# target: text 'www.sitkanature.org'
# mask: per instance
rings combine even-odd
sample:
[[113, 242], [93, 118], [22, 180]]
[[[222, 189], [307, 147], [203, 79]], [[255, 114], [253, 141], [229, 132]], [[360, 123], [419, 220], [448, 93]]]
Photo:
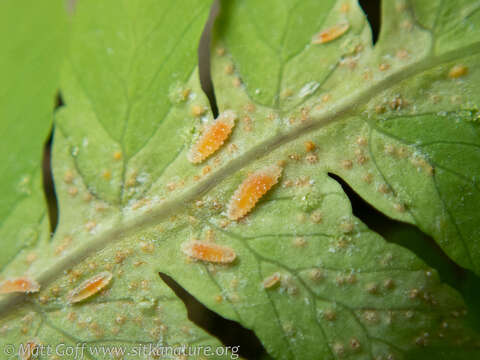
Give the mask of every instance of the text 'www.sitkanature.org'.
[[238, 359], [239, 346], [221, 346], [217, 347], [206, 345], [186, 346], [188, 345], [170, 346], [149, 343], [126, 346], [120, 345], [110, 345], [79, 343], [74, 345], [64, 344], [48, 345], [31, 342], [23, 344], [8, 344], [4, 346], [3, 353], [12, 358], [18, 357], [27, 359], [51, 356], [64, 357], [70, 359], [79, 360], [88, 359], [92, 356], [108, 359], [125, 357], [143, 359], [153, 358], [172, 359], [182, 356], [190, 357], [201, 356], [207, 357], [221, 356], [231, 359]]

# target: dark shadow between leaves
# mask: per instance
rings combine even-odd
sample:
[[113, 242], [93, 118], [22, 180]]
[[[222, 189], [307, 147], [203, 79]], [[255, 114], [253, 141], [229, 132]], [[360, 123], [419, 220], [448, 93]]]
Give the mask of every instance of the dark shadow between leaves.
[[381, 22], [381, 0], [359, 0], [360, 5], [366, 15], [372, 31], [372, 38], [373, 44], [376, 44], [380, 32]]
[[260, 341], [252, 331], [245, 328], [237, 322], [230, 320], [224, 318], [207, 308], [183, 288], [178, 283], [165, 273], [159, 273], [161, 278], [174, 292], [184, 303], [187, 309], [189, 319], [198, 326], [217, 338], [226, 346], [239, 346], [239, 355], [246, 359], [260, 359], [266, 353]]
[[480, 330], [480, 309], [478, 309], [478, 303], [480, 303], [480, 277], [476, 276], [472, 271], [465, 269], [459, 266], [448, 257], [433, 239], [415, 226], [391, 219], [376, 209], [355, 192], [345, 180], [333, 173], [327, 174], [342, 186], [343, 190], [349, 199], [352, 207], [353, 214], [369, 227], [372, 230], [376, 232], [389, 242], [394, 243], [408, 249], [414, 253], [429, 266], [437, 270], [442, 281], [459, 291], [462, 294], [472, 316], [470, 317], [471, 325]]
[[214, 119], [218, 116], [218, 107], [216, 101], [211, 73], [210, 55], [212, 30], [219, 11], [219, 2], [215, 0], [210, 10], [209, 17], [202, 33], [200, 40], [198, 49], [199, 71], [200, 84], [209, 101]]
[[43, 152], [42, 167], [42, 179], [43, 187], [45, 198], [47, 205], [47, 209], [49, 220], [51, 236], [54, 233], [58, 222], [58, 207], [56, 195], [53, 182], [53, 178], [51, 166], [51, 148], [53, 136], [53, 127], [45, 143]]
[[[54, 184], [51, 160], [52, 145], [54, 133], [54, 125], [51, 130], [44, 145], [42, 161], [42, 183], [48, 212], [51, 236], [54, 234], [58, 223], [58, 203]], [[57, 93], [55, 107], [56, 110], [64, 105], [64, 103], [60, 93]]]

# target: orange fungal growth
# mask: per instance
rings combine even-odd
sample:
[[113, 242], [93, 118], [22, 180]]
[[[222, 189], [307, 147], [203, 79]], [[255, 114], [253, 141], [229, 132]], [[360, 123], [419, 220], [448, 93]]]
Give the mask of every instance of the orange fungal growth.
[[19, 351], [19, 356], [21, 360], [30, 360], [34, 358], [36, 348], [41, 345], [38, 344], [34, 341], [30, 341], [26, 343], [25, 343], [22, 351]]
[[467, 67], [463, 65], [455, 65], [449, 70], [448, 77], [451, 79], [456, 79], [461, 77], [467, 75], [468, 71], [468, 67]]
[[68, 294], [67, 299], [69, 303], [77, 303], [86, 299], [92, 296], [100, 291], [106, 287], [110, 282], [112, 278], [112, 273], [106, 271], [98, 274], [86, 280]]
[[281, 278], [281, 274], [277, 272], [275, 272], [270, 276], [263, 280], [263, 287], [266, 289], [272, 288], [280, 282]]
[[315, 150], [316, 148], [316, 146], [314, 142], [310, 141], [306, 141], [305, 144], [304, 142], [305, 148], [307, 152], [311, 152]]
[[312, 42], [314, 44], [322, 44], [327, 43], [334, 40], [338, 38], [347, 32], [349, 28], [349, 24], [347, 23], [341, 23], [333, 26], [324, 30], [317, 34], [313, 37]]
[[34, 293], [40, 291], [40, 286], [35, 280], [24, 277], [19, 277], [21, 278], [8, 279], [0, 284], [0, 294], [5, 294], [18, 292], [21, 293]]
[[182, 251], [188, 256], [195, 259], [212, 263], [216, 263], [225, 264], [231, 263], [236, 259], [236, 254], [233, 249], [210, 242], [206, 242], [195, 240], [193, 240], [186, 243], [182, 244]]
[[274, 186], [278, 181], [282, 172], [282, 168], [276, 165], [273, 165], [260, 170], [248, 176], [235, 192], [230, 201], [228, 208], [228, 217], [232, 220], [237, 220], [243, 217], [253, 209], [258, 200]]
[[193, 163], [200, 163], [218, 150], [226, 140], [230, 134], [235, 124], [236, 114], [232, 111], [228, 110], [219, 115], [215, 121], [207, 127], [196, 143], [192, 147], [188, 156], [188, 160]]

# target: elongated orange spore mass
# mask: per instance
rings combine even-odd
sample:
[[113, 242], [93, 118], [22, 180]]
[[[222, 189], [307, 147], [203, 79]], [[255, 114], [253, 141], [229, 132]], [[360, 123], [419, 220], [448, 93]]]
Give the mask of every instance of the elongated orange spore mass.
[[235, 192], [230, 201], [228, 208], [228, 217], [232, 220], [237, 220], [243, 217], [253, 209], [258, 200], [276, 184], [282, 172], [282, 168], [276, 165], [273, 165], [258, 171], [248, 176]]
[[36, 347], [38, 346], [40, 346], [33, 341], [31, 341], [24, 344], [23, 351], [21, 351], [19, 352], [20, 358], [22, 360], [29, 360], [33, 359], [33, 357]]
[[24, 277], [19, 278], [11, 279], [6, 280], [0, 284], [0, 294], [5, 294], [17, 292], [24, 293], [34, 293], [39, 291], [40, 286], [35, 280]]
[[195, 259], [213, 263], [220, 263], [224, 264], [233, 262], [236, 257], [234, 250], [228, 247], [215, 244], [210, 242], [206, 242], [202, 241], [193, 240], [183, 244], [182, 247], [182, 251], [188, 256]]
[[215, 121], [207, 127], [196, 143], [192, 147], [188, 156], [189, 161], [193, 163], [200, 163], [210, 156], [220, 148], [229, 136], [235, 124], [236, 114], [232, 111], [228, 110], [219, 115]]
[[280, 273], [276, 272], [275, 273], [268, 277], [263, 281], [263, 286], [266, 290], [267, 289], [271, 288], [278, 284], [281, 279], [281, 277]]
[[106, 271], [98, 274], [89, 279], [86, 280], [68, 294], [67, 298], [68, 302], [72, 303], [76, 303], [88, 298], [92, 296], [97, 293], [103, 289], [108, 285], [112, 278], [112, 273]]
[[334, 40], [338, 38], [344, 34], [349, 28], [349, 24], [347, 23], [340, 23], [342, 24], [337, 24], [320, 32], [320, 33], [316, 34], [312, 40], [313, 45], [314, 44], [321, 44], [329, 42]]

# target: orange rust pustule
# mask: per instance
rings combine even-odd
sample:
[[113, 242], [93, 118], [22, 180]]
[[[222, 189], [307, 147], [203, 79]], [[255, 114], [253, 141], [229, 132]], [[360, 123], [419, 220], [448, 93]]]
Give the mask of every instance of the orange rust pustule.
[[76, 303], [84, 300], [92, 296], [100, 291], [106, 287], [110, 282], [112, 278], [112, 273], [106, 271], [98, 274], [89, 279], [86, 280], [68, 294], [67, 299], [69, 303]]
[[270, 276], [266, 278], [263, 282], [263, 287], [266, 289], [272, 288], [273, 287], [279, 283], [281, 279], [281, 277], [280, 273], [276, 272]]
[[33, 359], [34, 353], [35, 353], [35, 349], [40, 345], [33, 341], [30, 341], [25, 344], [24, 345], [24, 351], [19, 352], [20, 359], [23, 360], [29, 360]]
[[274, 165], [258, 171], [248, 176], [235, 192], [230, 201], [228, 208], [228, 217], [232, 220], [237, 220], [243, 217], [251, 211], [260, 198], [268, 192], [278, 181], [282, 172], [282, 168], [276, 165]]
[[463, 65], [455, 65], [449, 70], [448, 77], [451, 79], [457, 79], [464, 76], [468, 74], [468, 67], [467, 67]]
[[188, 156], [188, 160], [193, 163], [200, 163], [217, 151], [222, 146], [229, 136], [235, 124], [236, 113], [228, 110], [219, 115], [219, 117], [214, 122], [207, 127], [196, 143], [192, 147]]
[[182, 247], [182, 251], [188, 256], [197, 260], [199, 260], [214, 263], [219, 263], [224, 264], [231, 263], [235, 260], [236, 256], [234, 250], [228, 247], [219, 245], [209, 242], [204, 242], [196, 240], [191, 241], [183, 244]]
[[349, 27], [349, 23], [340, 23], [342, 24], [337, 24], [320, 32], [320, 33], [316, 34], [312, 40], [313, 45], [314, 44], [322, 44], [327, 43], [334, 40], [338, 38], [348, 31]]
[[24, 277], [19, 278], [11, 279], [6, 280], [0, 284], [0, 294], [5, 294], [18, 292], [23, 293], [34, 293], [40, 291], [40, 286], [35, 280]]

